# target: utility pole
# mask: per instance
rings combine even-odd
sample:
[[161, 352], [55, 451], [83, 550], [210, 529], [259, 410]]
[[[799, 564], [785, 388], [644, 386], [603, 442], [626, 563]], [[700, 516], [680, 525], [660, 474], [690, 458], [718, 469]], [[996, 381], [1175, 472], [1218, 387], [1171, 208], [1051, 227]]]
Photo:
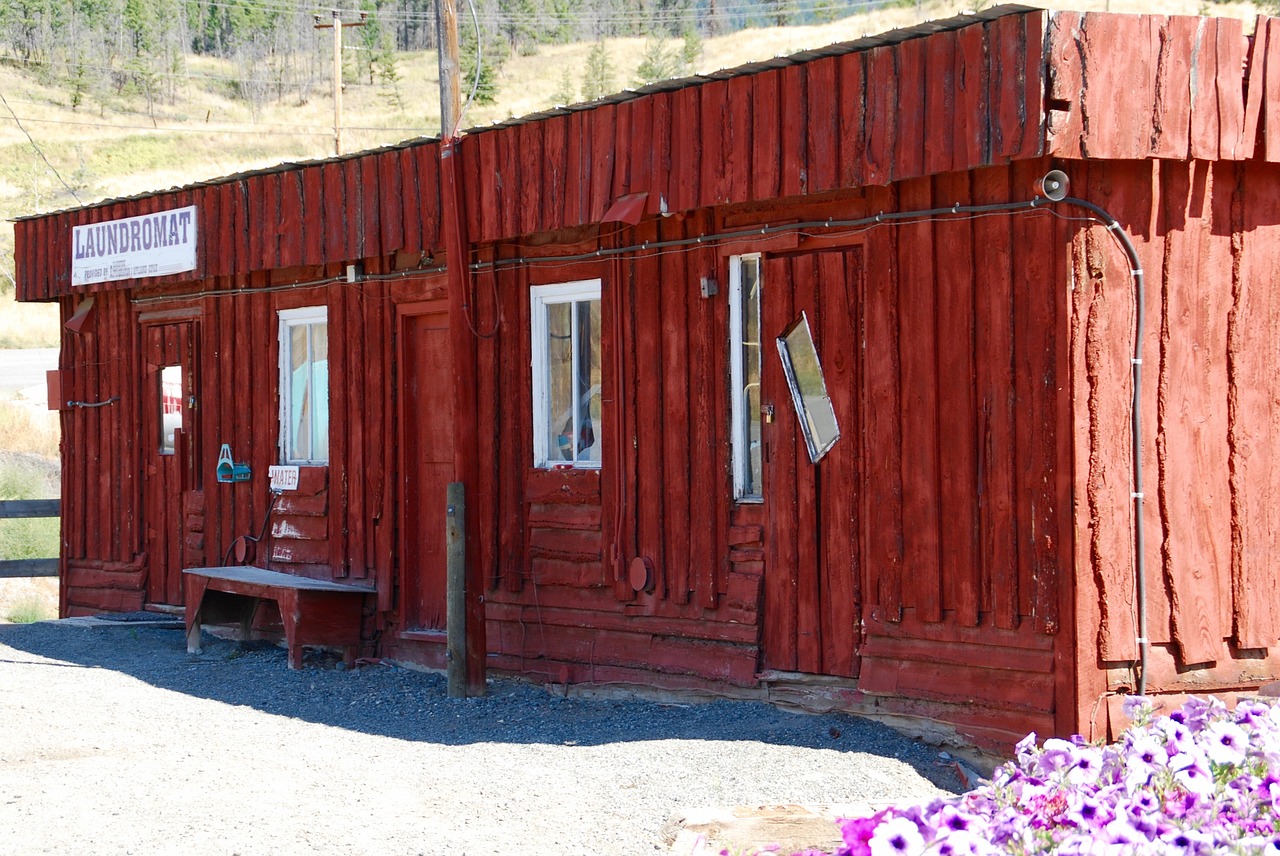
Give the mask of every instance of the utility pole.
[[461, 105], [459, 76], [459, 49], [456, 0], [436, 0], [437, 41], [439, 48], [439, 63], [441, 122], [441, 137], [445, 139], [454, 138], [457, 134]]
[[321, 23], [320, 16], [315, 16], [315, 29], [333, 29], [333, 89], [334, 111], [334, 155], [341, 155], [342, 74], [342, 31], [344, 27], [360, 27], [365, 25], [367, 13], [360, 13], [360, 22], [344, 23], [340, 20], [340, 13], [338, 9], [332, 9], [332, 23]]
[[481, 696], [486, 693], [485, 576], [478, 552], [479, 533], [478, 516], [458, 514], [468, 499], [479, 496], [479, 418], [475, 378], [478, 373], [478, 347], [471, 315], [471, 282], [467, 228], [467, 199], [457, 153], [461, 105], [459, 84], [456, 0], [436, 0], [442, 129], [440, 146], [441, 228], [445, 242], [454, 409], [454, 466], [456, 483], [450, 485], [447, 502], [452, 511], [448, 531], [451, 565], [447, 585], [447, 634], [449, 655], [465, 662], [450, 662], [448, 695]]

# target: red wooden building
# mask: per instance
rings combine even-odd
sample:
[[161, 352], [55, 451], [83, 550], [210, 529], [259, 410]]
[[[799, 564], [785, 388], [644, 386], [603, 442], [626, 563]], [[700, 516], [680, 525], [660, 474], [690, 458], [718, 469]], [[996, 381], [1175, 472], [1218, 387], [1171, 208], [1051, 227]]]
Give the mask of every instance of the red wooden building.
[[[253, 561], [278, 572], [369, 585], [361, 638], [378, 655], [439, 666], [443, 650], [445, 483], [466, 483], [469, 554], [482, 583], [488, 667], [555, 683], [640, 685], [772, 697], [947, 724], [982, 745], [1006, 745], [1026, 732], [1105, 734], [1118, 693], [1238, 692], [1280, 678], [1280, 589], [1276, 585], [1280, 349], [1280, 19], [1260, 18], [1251, 37], [1237, 19], [1057, 13], [1008, 6], [474, 130], [450, 148], [429, 139], [326, 161], [294, 164], [16, 222], [19, 298], [60, 303], [65, 323], [59, 378], [64, 430], [63, 614], [182, 604], [183, 568], [235, 563], [235, 539], [269, 529]], [[177, 273], [111, 260], [112, 247], [179, 244], [178, 213], [194, 207], [192, 256]], [[1139, 407], [1143, 490], [1135, 488], [1131, 403], [1135, 346], [1146, 372]], [[267, 466], [300, 464], [299, 486], [271, 506]], [[247, 482], [214, 479], [221, 445], [252, 470]], [[1070, 178], [1065, 202], [1035, 196], [1050, 169]], [[1142, 342], [1136, 343], [1136, 283], [1145, 279]], [[1145, 583], [1146, 646], [1140, 638], [1139, 580]]]

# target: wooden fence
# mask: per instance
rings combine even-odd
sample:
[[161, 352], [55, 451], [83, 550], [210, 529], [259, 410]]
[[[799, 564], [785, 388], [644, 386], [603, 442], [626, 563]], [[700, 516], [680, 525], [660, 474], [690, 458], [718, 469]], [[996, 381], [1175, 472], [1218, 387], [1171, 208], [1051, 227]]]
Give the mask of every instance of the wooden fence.
[[[39, 518], [60, 517], [61, 509], [61, 499], [42, 499], [40, 500], [20, 500], [0, 501], [0, 520], [24, 518]], [[0, 559], [0, 578], [10, 578], [48, 576], [58, 576], [59, 560], [55, 558], [46, 558], [9, 560]]]

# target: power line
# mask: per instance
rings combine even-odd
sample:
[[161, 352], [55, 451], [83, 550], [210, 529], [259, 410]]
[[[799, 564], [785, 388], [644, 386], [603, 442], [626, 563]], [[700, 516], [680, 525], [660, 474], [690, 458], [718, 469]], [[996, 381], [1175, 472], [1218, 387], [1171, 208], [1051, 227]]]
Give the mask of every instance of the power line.
[[[202, 122], [199, 127], [215, 130], [225, 127], [236, 129], [240, 128], [249, 123], [255, 127], [274, 128], [303, 128], [320, 130], [322, 126], [299, 126], [296, 122], [288, 123], [255, 122], [234, 124], [225, 122], [216, 123]], [[34, 101], [15, 98], [10, 98], [9, 102], [40, 107], [53, 107], [65, 110], [65, 105], [42, 101]], [[110, 112], [122, 116], [141, 116], [152, 120], [154, 115], [146, 111], [124, 109], [117, 106]], [[110, 123], [104, 126], [134, 129], [153, 130], [157, 129], [157, 125], [127, 125]], [[71, 124], [71, 120], [60, 120], [40, 119], [23, 117], [25, 121], [36, 122], [59, 122]], [[161, 116], [160, 118], [167, 121], [184, 121], [171, 116]], [[93, 127], [91, 122], [82, 123]]]
[[[887, 0], [854, 0], [833, 8], [828, 0], [793, 0], [785, 8], [775, 0], [758, 0], [733, 4], [718, 4], [715, 13], [692, 5], [683, 9], [658, 12], [636, 9], [633, 14], [625, 12], [609, 16], [580, 15], [577, 20], [597, 24], [643, 24], [655, 19], [663, 21], [694, 22], [711, 19], [722, 20], [737, 18], [789, 16], [820, 11], [834, 13], [877, 7], [887, 5]], [[535, 14], [479, 13], [478, 18], [482, 23], [500, 25], [510, 23], [515, 24], [557, 20], [554, 14]], [[433, 24], [434, 15], [386, 10], [371, 11], [363, 10], [372, 19], [379, 21]], [[253, 8], [265, 11], [292, 12], [309, 15], [314, 14], [316, 6], [282, 0], [254, 4]], [[208, 7], [243, 9], [249, 4], [214, 0], [202, 4]], [[338, 9], [340, 13], [359, 14], [362, 9]]]
[[0, 100], [9, 112], [15, 122], [27, 138], [33, 148], [47, 167], [58, 179], [79, 205], [83, 204], [75, 192], [48, 160], [39, 146], [19, 120], [10, 106], [2, 91], [0, 91]]
[[124, 124], [24, 117], [19, 122], [19, 117], [13, 115], [13, 119], [21, 125], [21, 121], [36, 123], [127, 130], [185, 133], [221, 133], [255, 135], [290, 136], [325, 136], [328, 132], [312, 131], [257, 131], [226, 129], [212, 129], [204, 126], [192, 128]]
[[[242, 84], [255, 84], [292, 89], [304, 86], [320, 86], [313, 82], [314, 78], [301, 79], [294, 81], [287, 81], [276, 79], [248, 78], [235, 76], [215, 75], [198, 72], [183, 71], [169, 74], [168, 77]], [[121, 67], [86, 64], [64, 60], [46, 60], [33, 58], [19, 61], [24, 65], [37, 65], [45, 67], [61, 68], [67, 70], [82, 69], [109, 72], [119, 72], [128, 70]], [[361, 81], [344, 81], [344, 88], [389, 88], [395, 84], [381, 83], [368, 84]]]
[[[215, 133], [263, 136], [330, 136], [333, 130], [304, 130], [292, 131], [246, 130], [224, 126], [202, 125], [198, 127], [170, 127], [147, 125], [135, 125], [26, 117], [17, 117], [10, 108], [10, 114], [21, 129], [23, 122], [129, 130], [183, 133]], [[433, 129], [420, 127], [387, 127], [343, 126], [350, 130], [374, 132], [395, 132], [428, 133]]]

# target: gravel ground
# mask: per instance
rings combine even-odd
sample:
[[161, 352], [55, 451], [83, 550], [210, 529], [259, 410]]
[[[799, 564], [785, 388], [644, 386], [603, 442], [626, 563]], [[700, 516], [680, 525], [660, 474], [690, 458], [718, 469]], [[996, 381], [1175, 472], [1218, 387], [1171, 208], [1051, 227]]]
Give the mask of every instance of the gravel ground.
[[309, 657], [304, 670], [289, 672], [282, 649], [210, 639], [199, 656], [187, 655], [181, 630], [137, 626], [84, 627], [60, 622], [0, 627], [0, 853], [361, 854], [649, 854], [669, 852], [673, 819], [689, 809], [790, 803], [829, 804], [923, 798], [959, 784], [936, 750], [871, 721], [840, 715], [807, 716], [748, 701], [692, 704], [562, 698], [534, 685], [496, 678], [483, 699], [449, 699], [442, 676], [378, 664], [344, 672], [323, 655]]

